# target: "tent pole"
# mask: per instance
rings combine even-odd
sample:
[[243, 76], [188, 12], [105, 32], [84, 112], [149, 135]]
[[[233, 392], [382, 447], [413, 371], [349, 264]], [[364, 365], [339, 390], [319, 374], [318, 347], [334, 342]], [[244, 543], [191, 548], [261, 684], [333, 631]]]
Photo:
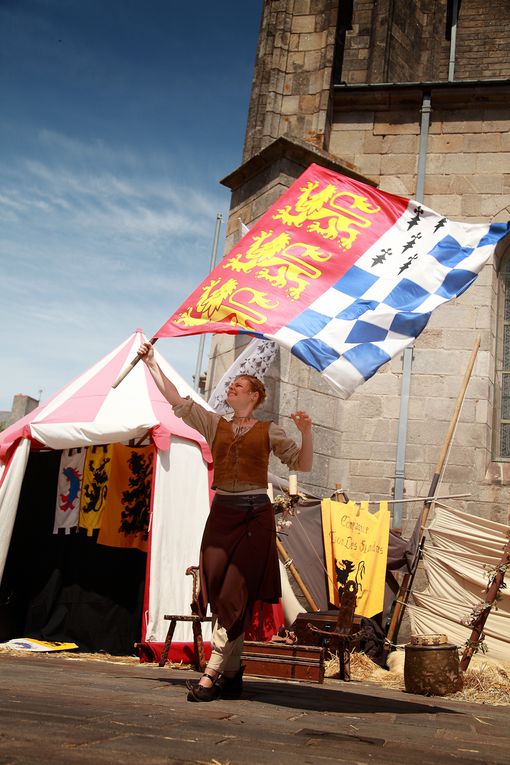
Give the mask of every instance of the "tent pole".
[[471, 624], [473, 628], [469, 639], [464, 650], [460, 664], [460, 668], [463, 672], [467, 670], [472, 656], [478, 649], [479, 644], [484, 640], [483, 629], [488, 618], [493, 605], [497, 599], [499, 592], [504, 585], [504, 579], [506, 570], [510, 563], [510, 539], [504, 549], [502, 557], [499, 563], [496, 567], [494, 577], [489, 582], [485, 592], [483, 605], [484, 607]]
[[421, 558], [425, 541], [424, 533], [429, 514], [440, 479], [445, 466], [451, 444], [460, 415], [468, 384], [470, 380], [480, 345], [481, 339], [479, 334], [476, 339], [451, 418], [447, 434], [435, 469], [427, 499], [424, 504], [421, 516], [421, 525], [420, 530], [421, 542], [410, 567], [410, 571], [404, 575], [396, 600], [395, 606], [386, 639], [386, 651], [390, 648], [393, 641], [397, 638], [406, 605], [409, 599], [419, 562]]
[[295, 567], [278, 537], [276, 537], [277, 548], [283, 559], [283, 564], [289, 569], [310, 607], [316, 612], [320, 610]]
[[[141, 357], [137, 355], [132, 360], [126, 368], [118, 377], [111, 387], [114, 389], [118, 387], [118, 386], [132, 370], [140, 360]], [[153, 346], [157, 342], [158, 338], [154, 337], [149, 341]]]

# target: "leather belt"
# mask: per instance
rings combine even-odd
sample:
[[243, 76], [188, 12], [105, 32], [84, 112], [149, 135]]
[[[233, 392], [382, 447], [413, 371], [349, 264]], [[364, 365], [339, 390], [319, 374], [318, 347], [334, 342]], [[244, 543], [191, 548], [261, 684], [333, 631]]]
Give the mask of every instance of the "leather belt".
[[253, 510], [271, 503], [267, 494], [262, 494], [242, 495], [238, 496], [232, 495], [216, 494], [214, 500], [215, 503], [227, 505], [242, 510]]

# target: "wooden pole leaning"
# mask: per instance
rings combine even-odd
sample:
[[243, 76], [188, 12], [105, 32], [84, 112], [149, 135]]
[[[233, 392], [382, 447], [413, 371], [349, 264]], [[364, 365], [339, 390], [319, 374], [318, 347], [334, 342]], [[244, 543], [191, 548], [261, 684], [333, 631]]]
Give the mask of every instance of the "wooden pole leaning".
[[504, 583], [504, 579], [507, 568], [510, 564], [510, 539], [504, 549], [502, 557], [495, 571], [494, 576], [487, 586], [484, 598], [483, 608], [471, 624], [472, 630], [470, 637], [466, 644], [460, 664], [460, 668], [463, 672], [467, 670], [472, 656], [478, 649], [484, 638], [483, 633], [483, 629], [488, 618], [491, 610]]
[[305, 598], [307, 602], [314, 612], [316, 612], [320, 610], [298, 572], [287, 552], [278, 537], [275, 538], [278, 551], [282, 557], [284, 566], [289, 569]]
[[464, 376], [462, 384], [457, 397], [441, 452], [436, 465], [427, 499], [424, 503], [421, 520], [420, 531], [421, 541], [408, 572], [404, 576], [396, 600], [386, 639], [387, 651], [397, 638], [407, 603], [409, 599], [419, 562], [421, 558], [425, 541], [424, 533], [431, 507], [434, 501], [438, 485], [446, 463], [449, 451], [459, 418], [462, 406], [475, 363], [481, 340], [478, 334]]
[[[141, 356], [136, 355], [129, 364], [122, 372], [115, 381], [112, 385], [113, 390], [118, 387], [118, 386], [127, 376], [141, 359]], [[149, 342], [153, 345], [157, 342], [158, 338], [154, 336]]]

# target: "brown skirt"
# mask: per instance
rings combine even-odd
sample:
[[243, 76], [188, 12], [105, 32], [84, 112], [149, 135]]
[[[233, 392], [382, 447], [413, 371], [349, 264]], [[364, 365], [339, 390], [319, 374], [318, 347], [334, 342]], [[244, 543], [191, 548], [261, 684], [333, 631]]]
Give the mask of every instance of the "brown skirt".
[[204, 616], [209, 603], [212, 612], [218, 615], [219, 624], [226, 629], [229, 640], [233, 640], [245, 631], [251, 621], [253, 604], [258, 600], [275, 604], [281, 596], [281, 588], [273, 506], [268, 500], [249, 509], [247, 501], [236, 498], [232, 500], [227, 495], [216, 495], [203, 534], [200, 557], [200, 582], [201, 586], [199, 599], [201, 612]]

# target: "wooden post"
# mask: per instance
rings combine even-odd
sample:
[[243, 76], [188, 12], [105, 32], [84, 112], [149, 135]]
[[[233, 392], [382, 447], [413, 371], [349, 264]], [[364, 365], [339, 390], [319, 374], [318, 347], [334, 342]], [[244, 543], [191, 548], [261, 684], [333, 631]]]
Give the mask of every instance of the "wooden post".
[[336, 483], [335, 486], [335, 500], [338, 502], [342, 502], [346, 503], [349, 501], [346, 493], [342, 488], [342, 484], [340, 483]]
[[[112, 386], [113, 389], [117, 388], [119, 384], [123, 381], [141, 359], [138, 355], [132, 359], [132, 360], [126, 368], [118, 377]], [[157, 342], [158, 338], [154, 337], [149, 341], [153, 346]]]
[[282, 556], [284, 565], [289, 569], [305, 598], [312, 609], [312, 610], [316, 612], [320, 610], [306, 586], [279, 539], [276, 537], [277, 548], [281, 556]]
[[477, 649], [478, 645], [481, 641], [484, 626], [488, 618], [493, 605], [497, 598], [498, 593], [502, 587], [507, 566], [510, 565], [510, 539], [505, 548], [501, 560], [497, 567], [495, 576], [487, 586], [484, 598], [484, 603], [487, 607], [483, 609], [472, 624], [473, 628], [462, 657], [460, 664], [460, 669], [466, 672], [472, 656]]
[[396, 599], [395, 606], [386, 639], [388, 648], [393, 641], [397, 638], [405, 609], [411, 593], [412, 587], [425, 542], [424, 531], [440, 478], [445, 466], [449, 450], [458, 421], [469, 381], [473, 370], [480, 344], [480, 334], [476, 339], [450, 421], [449, 426], [435, 470], [428, 495], [429, 499], [425, 501], [423, 508], [420, 531], [421, 541], [409, 571], [404, 576]]

